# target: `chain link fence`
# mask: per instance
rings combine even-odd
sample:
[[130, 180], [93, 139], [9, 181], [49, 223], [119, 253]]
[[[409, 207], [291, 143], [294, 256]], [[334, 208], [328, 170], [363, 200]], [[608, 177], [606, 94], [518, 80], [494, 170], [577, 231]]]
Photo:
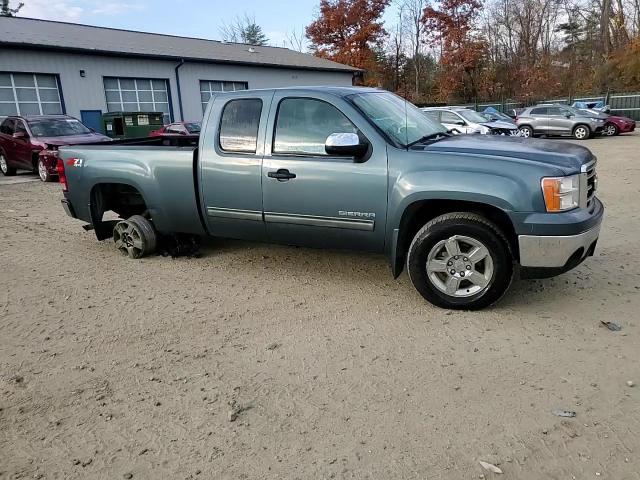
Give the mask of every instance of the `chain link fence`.
[[610, 113], [614, 115], [626, 116], [640, 122], [640, 92], [633, 92], [631, 93], [612, 93], [583, 96], [545, 99], [537, 101], [521, 102], [509, 100], [497, 101], [479, 102], [462, 105], [476, 110], [481, 111], [488, 107], [492, 107], [501, 112], [509, 113], [514, 109], [522, 108], [539, 103], [550, 103], [571, 104], [578, 101], [587, 102], [594, 102], [601, 101], [610, 106]]

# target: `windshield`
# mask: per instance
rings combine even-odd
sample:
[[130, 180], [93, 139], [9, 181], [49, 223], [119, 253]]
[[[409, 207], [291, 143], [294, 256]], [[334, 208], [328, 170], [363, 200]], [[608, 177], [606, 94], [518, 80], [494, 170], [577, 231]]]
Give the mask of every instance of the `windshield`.
[[472, 110], [456, 110], [456, 113], [460, 114], [464, 119], [470, 122], [475, 123], [483, 123], [488, 120], [484, 116], [477, 112]]
[[447, 129], [439, 123], [425, 116], [423, 112], [414, 105], [398, 96], [389, 92], [381, 91], [351, 95], [349, 98], [353, 103], [367, 118], [371, 122], [389, 137], [395, 143], [405, 148], [411, 144], [427, 136], [440, 133], [446, 133]]
[[[562, 105], [560, 108], [561, 114], [569, 114], [574, 115], [583, 116], [585, 115], [585, 111], [576, 108], [571, 106]], [[550, 108], [554, 108], [556, 107], [552, 107]]]
[[192, 122], [194, 123], [185, 123], [185, 127], [189, 133], [200, 133], [201, 129], [201, 124], [196, 122]]
[[502, 120], [512, 122], [513, 120], [512, 118], [505, 114], [500, 112], [483, 112], [483, 115], [489, 119], [490, 120]]
[[35, 119], [27, 121], [33, 135], [37, 137], [52, 137], [76, 135], [88, 134], [93, 133], [79, 121], [73, 118], [45, 118], [41, 119]]

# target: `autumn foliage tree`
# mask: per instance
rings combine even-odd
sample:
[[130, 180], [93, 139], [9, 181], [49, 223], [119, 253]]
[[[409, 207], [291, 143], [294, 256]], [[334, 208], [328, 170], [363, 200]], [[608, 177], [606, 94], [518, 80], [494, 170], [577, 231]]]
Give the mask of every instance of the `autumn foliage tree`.
[[380, 66], [378, 53], [386, 33], [381, 20], [382, 15], [391, 0], [321, 0], [318, 17], [306, 28], [306, 35], [311, 43], [311, 48], [316, 55], [332, 60], [366, 70], [368, 72], [367, 83], [376, 83], [376, 77], [379, 73]]
[[440, 47], [440, 62], [441, 66], [440, 79], [440, 92], [443, 99], [456, 95], [467, 101], [472, 100], [478, 93], [479, 74], [482, 60], [486, 49], [486, 43], [473, 32], [474, 23], [482, 6], [479, 0], [440, 0], [437, 4], [426, 6], [422, 19], [427, 30], [431, 33], [429, 39], [432, 44]]
[[[492, 101], [511, 100], [530, 103], [556, 97], [573, 97], [607, 92], [640, 91], [640, 0], [320, 0], [319, 14], [305, 32], [316, 55], [367, 70], [366, 83], [392, 90], [416, 103]], [[396, 11], [386, 18], [387, 24], [383, 25], [382, 15], [390, 5]]]

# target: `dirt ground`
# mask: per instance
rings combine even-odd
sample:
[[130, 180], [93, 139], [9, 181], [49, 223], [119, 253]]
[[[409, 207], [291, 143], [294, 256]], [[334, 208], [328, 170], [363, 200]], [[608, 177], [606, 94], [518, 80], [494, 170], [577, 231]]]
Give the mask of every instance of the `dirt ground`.
[[[59, 184], [0, 182], [0, 478], [87, 479], [101, 478], [166, 479], [354, 478], [359, 479], [640, 479], [640, 385], [627, 386], [628, 380], [640, 384], [640, 135], [584, 142], [599, 156], [600, 197], [608, 208], [596, 256], [568, 274], [546, 281], [517, 281], [499, 305], [482, 312], [450, 312], [430, 306], [417, 294], [405, 274], [394, 281], [383, 256], [222, 241], [207, 243], [200, 259], [154, 257], [135, 262], [119, 255], [109, 241], [101, 242], [62, 212]], [[479, 460], [499, 465], [503, 476], [482, 469]], [[623, 326], [620, 332], [608, 331], [599, 322], [612, 320]], [[553, 409], [575, 410], [576, 418], [554, 417]]]

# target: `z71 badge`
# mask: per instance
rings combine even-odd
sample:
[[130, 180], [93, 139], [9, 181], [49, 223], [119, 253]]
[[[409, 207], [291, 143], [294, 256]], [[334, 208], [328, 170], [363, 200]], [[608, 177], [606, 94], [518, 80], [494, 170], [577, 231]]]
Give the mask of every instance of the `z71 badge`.
[[75, 167], [82, 167], [83, 163], [83, 159], [79, 158], [69, 158], [66, 163], [66, 166]]

